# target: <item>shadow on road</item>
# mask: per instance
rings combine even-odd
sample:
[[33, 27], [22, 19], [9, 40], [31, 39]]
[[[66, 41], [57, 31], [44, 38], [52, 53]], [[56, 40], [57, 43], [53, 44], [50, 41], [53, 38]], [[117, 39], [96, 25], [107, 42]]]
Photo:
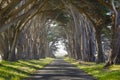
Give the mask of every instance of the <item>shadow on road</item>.
[[37, 71], [29, 77], [25, 79], [22, 80], [96, 80], [96, 79], [92, 77], [93, 76], [87, 74], [83, 71], [77, 68], [73, 65], [64, 61], [63, 59], [56, 59], [56, 60], [47, 66], [43, 69]]

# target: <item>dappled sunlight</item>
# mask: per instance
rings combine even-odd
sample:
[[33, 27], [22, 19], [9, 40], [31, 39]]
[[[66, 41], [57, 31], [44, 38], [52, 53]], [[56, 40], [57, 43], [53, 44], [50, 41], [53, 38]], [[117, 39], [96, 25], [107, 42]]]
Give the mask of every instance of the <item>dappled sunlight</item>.
[[[97, 64], [92, 62], [92, 63], [90, 62], [82, 62], [82, 64], [78, 62], [80, 61], [75, 61], [74, 59], [66, 58], [65, 59], [65, 60], [71, 63], [79, 68], [83, 70], [89, 74], [93, 75], [95, 77], [100, 80], [119, 80], [120, 78], [119, 74], [120, 76], [120, 65], [114, 65], [110, 67], [110, 68], [106, 70], [107, 69], [103, 69], [103, 68], [105, 64], [101, 63], [103, 64]], [[86, 65], [83, 65], [83, 63], [86, 63], [84, 64], [88, 63], [89, 65], [90, 66]]]
[[[120, 0], [0, 0], [0, 80], [19, 80], [23, 78], [28, 77], [32, 73], [46, 66], [54, 60], [55, 63], [57, 59], [56, 67], [62, 66], [69, 67], [65, 65], [64, 60], [69, 62], [76, 67], [81, 69], [87, 73], [100, 80], [116, 80], [120, 79], [120, 22]], [[72, 74], [72, 76], [76, 76], [68, 70], [65, 74]], [[79, 79], [85, 75], [80, 75]], [[50, 79], [45, 76], [43, 78]], [[56, 76], [55, 74], [51, 76]], [[65, 72], [65, 70], [62, 71]], [[65, 75], [68, 76], [70, 75]]]
[[42, 68], [53, 60], [54, 59], [48, 58], [44, 59], [38, 60], [30, 60], [24, 61], [20, 60], [16, 62], [14, 62], [4, 61], [0, 63], [0, 80], [5, 80], [9, 78], [9, 80], [21, 80], [19, 79], [24, 78], [28, 76], [32, 73], [38, 69], [41, 69]]
[[112, 70], [120, 70], [120, 65], [112, 65], [112, 67], [111, 65], [109, 69]]

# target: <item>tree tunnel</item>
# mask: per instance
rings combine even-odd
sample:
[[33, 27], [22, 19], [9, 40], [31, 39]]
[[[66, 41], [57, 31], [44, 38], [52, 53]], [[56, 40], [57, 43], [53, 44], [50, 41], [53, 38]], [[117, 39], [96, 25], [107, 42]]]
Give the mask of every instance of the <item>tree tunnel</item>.
[[120, 34], [119, 23], [120, 23], [119, 18], [119, 4], [120, 4], [119, 0], [65, 0], [0, 0], [0, 54], [2, 59], [4, 60], [15, 61], [21, 59], [25, 60], [28, 59], [38, 59], [48, 57], [54, 57], [54, 52], [58, 49], [57, 44], [59, 41], [63, 43], [68, 54], [68, 56], [77, 60], [95, 62], [99, 63], [107, 61], [106, 66], [113, 64], [115, 64], [120, 63], [120, 45], [119, 41], [120, 37], [119, 32]]

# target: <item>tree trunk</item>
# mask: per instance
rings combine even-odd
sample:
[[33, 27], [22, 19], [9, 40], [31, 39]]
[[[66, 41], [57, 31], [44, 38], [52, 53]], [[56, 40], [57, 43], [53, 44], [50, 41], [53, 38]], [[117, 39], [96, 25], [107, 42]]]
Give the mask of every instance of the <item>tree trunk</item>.
[[113, 64], [120, 64], [120, 8], [119, 6], [118, 11], [116, 8], [114, 2], [114, 0], [112, 0], [112, 8], [114, 9], [111, 9], [115, 12], [114, 13], [112, 16], [112, 37], [111, 46], [112, 50], [108, 61], [104, 67], [107, 67]]
[[105, 60], [102, 48], [101, 35], [101, 30], [97, 30], [99, 31], [96, 31], [96, 36], [98, 49], [97, 59], [96, 62], [99, 63], [105, 62]]
[[104, 66], [107, 67], [113, 64], [120, 64], [120, 17], [119, 19], [120, 14], [119, 12], [117, 17], [116, 15], [117, 19], [117, 21], [115, 21], [115, 16], [114, 18], [113, 16], [113, 21], [112, 25], [113, 23], [112, 32], [112, 42], [111, 46], [112, 50], [108, 61], [106, 65]]
[[15, 49], [17, 42], [18, 34], [18, 30], [16, 30], [14, 38], [10, 49], [8, 60], [11, 61], [16, 61]]

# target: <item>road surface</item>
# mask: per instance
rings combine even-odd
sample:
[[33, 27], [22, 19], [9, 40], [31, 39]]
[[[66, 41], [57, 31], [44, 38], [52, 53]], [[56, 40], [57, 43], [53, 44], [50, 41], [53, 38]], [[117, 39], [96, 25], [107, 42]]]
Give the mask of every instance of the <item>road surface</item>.
[[90, 75], [89, 75], [83, 71], [77, 68], [71, 64], [66, 62], [62, 59], [57, 59], [50, 64], [44, 68], [40, 70], [38, 70], [33, 74], [29, 77], [25, 79], [22, 80], [97, 80], [94, 78]]

